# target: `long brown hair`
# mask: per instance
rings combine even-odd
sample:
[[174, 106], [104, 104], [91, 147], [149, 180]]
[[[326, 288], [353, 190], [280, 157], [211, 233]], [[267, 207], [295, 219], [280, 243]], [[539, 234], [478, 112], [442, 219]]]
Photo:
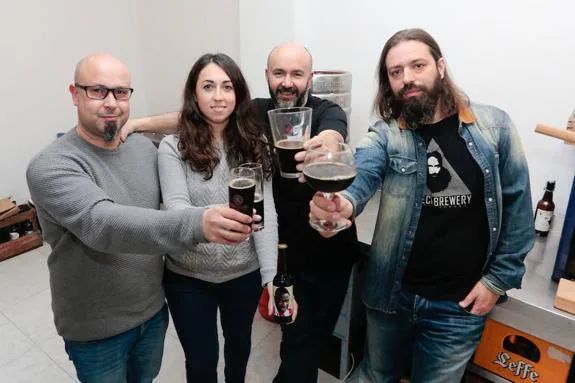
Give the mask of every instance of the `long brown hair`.
[[183, 103], [177, 129], [179, 137], [179, 148], [182, 160], [187, 162], [193, 170], [204, 174], [204, 179], [208, 180], [212, 178], [214, 168], [220, 163], [220, 158], [216, 149], [213, 144], [213, 134], [209, 124], [200, 111], [195, 93], [200, 72], [209, 64], [213, 63], [220, 67], [231, 80], [235, 94], [236, 102], [235, 108], [223, 133], [224, 147], [227, 153], [227, 161], [230, 168], [246, 162], [256, 162], [261, 164], [267, 179], [272, 173], [272, 162], [265, 136], [255, 108], [252, 103], [248, 86], [237, 64], [228, 56], [222, 53], [202, 55], [191, 68], [184, 90]]
[[[440, 47], [433, 37], [428, 33], [421, 29], [405, 29], [396, 33], [387, 41], [382, 50], [378, 66], [378, 91], [374, 103], [374, 108], [376, 112], [383, 120], [387, 121], [398, 118], [401, 114], [401, 107], [394, 94], [391, 88], [386, 65], [386, 59], [390, 50], [401, 42], [406, 41], [415, 40], [427, 45], [436, 65], [439, 59], [443, 57]], [[465, 94], [453, 83], [446, 69], [443, 80], [441, 82], [442, 86], [439, 90], [441, 95], [440, 100], [442, 112], [448, 115], [457, 112], [459, 105], [470, 103]]]

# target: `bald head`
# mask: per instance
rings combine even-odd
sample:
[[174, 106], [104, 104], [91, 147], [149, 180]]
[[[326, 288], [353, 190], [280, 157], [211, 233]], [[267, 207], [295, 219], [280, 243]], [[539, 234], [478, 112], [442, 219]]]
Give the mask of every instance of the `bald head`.
[[124, 63], [115, 57], [107, 53], [97, 53], [87, 56], [79, 61], [76, 67], [74, 75], [74, 83], [85, 83], [93, 81], [92, 77], [100, 73], [105, 75], [112, 74], [119, 76], [127, 77], [128, 80], [131, 84], [131, 76], [127, 67]]
[[279, 45], [272, 49], [268, 57], [266, 72], [266, 76], [269, 88], [270, 96], [277, 107], [284, 107], [303, 106], [307, 103], [308, 91], [311, 85], [312, 75], [312, 58], [310, 53], [304, 46], [291, 42], [287, 42]]
[[[73, 102], [77, 108], [78, 116], [77, 132], [85, 139], [95, 145], [106, 148], [111, 147], [117, 147], [119, 140], [117, 133], [129, 118], [130, 109], [129, 98], [131, 94], [131, 76], [125, 64], [115, 57], [106, 53], [99, 53], [89, 55], [78, 62], [74, 75], [74, 83], [69, 86]], [[127, 93], [128, 97], [121, 97]]]
[[276, 46], [271, 50], [268, 56], [267, 63], [268, 70], [270, 67], [270, 63], [277, 61], [282, 61], [287, 58], [291, 59], [295, 59], [301, 62], [301, 64], [306, 66], [311, 73], [312, 65], [312, 57], [308, 49], [304, 46], [300, 44], [292, 42], [287, 42]]

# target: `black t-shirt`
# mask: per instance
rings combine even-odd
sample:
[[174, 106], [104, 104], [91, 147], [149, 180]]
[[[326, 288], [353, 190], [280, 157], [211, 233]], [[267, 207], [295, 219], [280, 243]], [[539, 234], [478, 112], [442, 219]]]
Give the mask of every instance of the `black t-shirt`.
[[458, 301], [464, 298], [480, 278], [486, 256], [489, 237], [488, 224], [484, 199], [484, 179], [480, 168], [471, 155], [464, 140], [458, 133], [459, 120], [456, 114], [434, 124], [420, 126], [418, 131], [427, 143], [427, 160], [428, 168], [426, 189], [422, 203], [422, 210], [403, 282], [405, 288], [428, 299], [454, 300]]
[[[288, 266], [291, 272], [316, 267], [320, 267], [328, 262], [353, 262], [358, 257], [357, 238], [355, 225], [328, 239], [321, 237], [318, 232], [309, 226], [309, 204], [315, 192], [305, 183], [301, 183], [296, 179], [289, 179], [281, 177], [274, 154], [273, 195], [278, 218], [279, 241], [288, 245]], [[324, 130], [334, 130], [340, 133], [345, 138], [347, 134], [347, 120], [344, 111], [336, 104], [330, 101], [314, 97], [310, 95], [305, 106], [312, 108], [311, 135], [312, 137]], [[264, 126], [266, 134], [273, 150], [273, 141], [267, 112], [275, 108], [271, 99], [258, 98], [253, 100]]]

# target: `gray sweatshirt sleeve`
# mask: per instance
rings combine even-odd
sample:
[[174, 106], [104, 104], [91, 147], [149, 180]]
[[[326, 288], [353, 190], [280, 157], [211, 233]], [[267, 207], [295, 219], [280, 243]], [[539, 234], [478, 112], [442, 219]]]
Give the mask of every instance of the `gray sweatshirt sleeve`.
[[264, 182], [264, 229], [258, 232], [253, 233], [254, 240], [260, 266], [260, 270], [262, 281], [262, 285], [266, 285], [267, 283], [272, 281], [276, 273], [278, 252], [277, 246], [278, 244], [278, 228], [277, 217], [272, 190], [272, 184], [271, 179]]
[[27, 170], [26, 176], [32, 200], [42, 212], [45, 218], [73, 233], [78, 239], [91, 248], [101, 252], [120, 252], [156, 254], [162, 254], [170, 252], [183, 251], [197, 243], [204, 242], [202, 222], [203, 209], [199, 208], [180, 211], [164, 211], [117, 204], [89, 176], [80, 164], [61, 154], [40, 154], [33, 159]]
[[178, 140], [175, 136], [171, 135], [164, 138], [161, 142], [158, 149], [158, 170], [164, 207], [168, 210], [178, 210], [192, 207], [186, 174], [186, 163], [182, 161], [178, 147]]

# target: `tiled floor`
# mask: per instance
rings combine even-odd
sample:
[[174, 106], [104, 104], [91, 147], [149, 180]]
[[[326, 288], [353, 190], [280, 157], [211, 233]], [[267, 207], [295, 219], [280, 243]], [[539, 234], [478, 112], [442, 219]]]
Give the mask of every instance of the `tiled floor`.
[[[73, 365], [68, 359], [61, 339], [57, 334], [53, 324], [46, 260], [50, 248], [46, 245], [0, 263], [0, 382], [7, 383], [41, 382], [48, 383], [77, 382]], [[256, 383], [271, 383], [279, 364], [279, 345], [281, 337], [281, 331], [278, 326], [266, 321], [256, 314], [252, 334], [253, 346], [247, 373], [246, 381]], [[184, 356], [174, 328], [171, 323], [166, 338], [163, 365], [157, 382], [174, 383], [185, 382], [184, 363]], [[340, 381], [325, 373], [320, 371], [319, 383], [331, 383]], [[223, 382], [223, 361], [221, 357], [218, 369], [219, 381]], [[220, 336], [220, 346], [224, 342]]]

